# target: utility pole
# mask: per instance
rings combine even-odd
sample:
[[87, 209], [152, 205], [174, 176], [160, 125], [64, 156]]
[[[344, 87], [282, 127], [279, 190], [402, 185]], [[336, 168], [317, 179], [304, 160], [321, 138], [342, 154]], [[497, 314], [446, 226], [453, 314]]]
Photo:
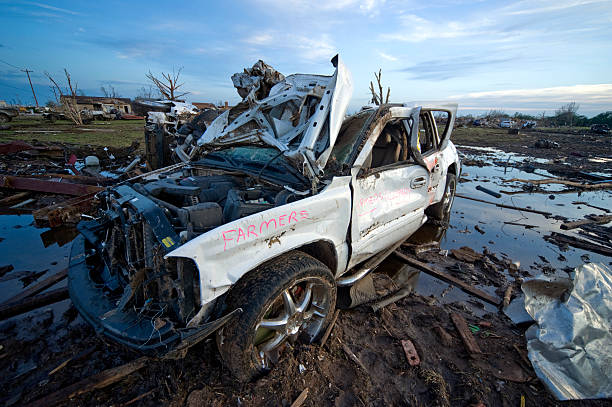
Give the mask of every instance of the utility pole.
[[31, 81], [29, 73], [34, 71], [28, 70], [27, 67], [24, 71], [23, 69], [22, 72], [25, 72], [27, 75], [31, 88], [34, 98], [36, 105], [36, 107], [40, 107], [39, 106]]

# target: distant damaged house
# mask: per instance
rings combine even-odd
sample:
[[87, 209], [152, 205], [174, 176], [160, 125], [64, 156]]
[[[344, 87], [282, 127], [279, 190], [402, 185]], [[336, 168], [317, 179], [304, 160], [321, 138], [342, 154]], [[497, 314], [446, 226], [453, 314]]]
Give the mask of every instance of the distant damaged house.
[[[76, 96], [76, 101], [79, 112], [80, 110], [103, 111], [109, 113], [114, 109], [115, 109], [124, 114], [132, 114], [132, 101], [128, 98], [119, 98], [83, 96]], [[72, 96], [61, 96], [62, 102], [64, 98], [72, 99]]]
[[197, 102], [193, 102], [192, 104], [201, 110], [214, 109], [220, 111], [230, 110], [229, 102], [225, 100], [224, 105], [216, 105], [213, 103], [201, 102], [203, 103]]

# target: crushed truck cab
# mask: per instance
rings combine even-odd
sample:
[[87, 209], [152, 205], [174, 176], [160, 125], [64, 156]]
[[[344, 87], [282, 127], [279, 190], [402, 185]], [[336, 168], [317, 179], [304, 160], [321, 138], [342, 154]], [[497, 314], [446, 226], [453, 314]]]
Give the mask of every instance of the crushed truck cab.
[[285, 77], [261, 61], [232, 78], [244, 101], [215, 119], [199, 138], [190, 136], [174, 151], [180, 163], [147, 174], [99, 193], [100, 206], [97, 218], [79, 223], [80, 236], [73, 245], [69, 275], [70, 294], [77, 309], [99, 332], [136, 349], [173, 356], [216, 331], [222, 358], [238, 379], [247, 380], [271, 368], [286, 343], [294, 338], [316, 341], [328, 323], [336, 302], [336, 287], [354, 284], [371, 270], [363, 265], [387, 252], [415, 232], [428, 218], [448, 219], [461, 163], [450, 139], [457, 105], [390, 104], [365, 108], [350, 116], [345, 116], [352, 91], [351, 75], [338, 56], [331, 61], [336, 71], [330, 76], [296, 74]]

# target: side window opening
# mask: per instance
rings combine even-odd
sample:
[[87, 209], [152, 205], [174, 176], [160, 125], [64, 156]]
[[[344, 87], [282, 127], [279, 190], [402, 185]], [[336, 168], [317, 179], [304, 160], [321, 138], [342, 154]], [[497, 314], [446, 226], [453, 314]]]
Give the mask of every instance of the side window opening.
[[419, 152], [424, 155], [435, 149], [437, 147], [436, 132], [434, 129], [435, 124], [432, 120], [432, 116], [426, 112], [421, 114], [419, 119], [418, 140], [418, 144]]
[[439, 138], [442, 138], [445, 133], [446, 134], [448, 127], [450, 123], [450, 114], [446, 111], [434, 111], [434, 118], [435, 122], [438, 132], [438, 146], [443, 141]]
[[401, 162], [406, 161], [411, 157], [409, 149], [409, 136], [406, 128], [401, 120], [395, 120], [387, 124], [380, 133], [370, 155], [364, 164], [364, 168], [377, 168]]

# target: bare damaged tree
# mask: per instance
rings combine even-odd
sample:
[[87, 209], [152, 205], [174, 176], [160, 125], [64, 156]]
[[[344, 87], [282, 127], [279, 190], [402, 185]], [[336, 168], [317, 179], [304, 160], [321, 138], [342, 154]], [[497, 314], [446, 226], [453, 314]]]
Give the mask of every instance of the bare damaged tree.
[[117, 91], [115, 89], [109, 82], [106, 86], [101, 86], [100, 89], [105, 97], [110, 98], [117, 98], [121, 97]]
[[[383, 104], [383, 87], [381, 83], [381, 70], [380, 68], [378, 74], [374, 73], [377, 82], [378, 88], [379, 93], [377, 95], [372, 80], [370, 83], [370, 89], [372, 96], [372, 102], [377, 105]], [[386, 96], [384, 103], [386, 104], [389, 102], [390, 90], [388, 86]]]
[[565, 123], [569, 123], [570, 128], [573, 126], [573, 122], [580, 105], [575, 102], [571, 102], [565, 105], [564, 105], [559, 109], [555, 112], [557, 117], [565, 121]]
[[161, 78], [154, 76], [150, 71], [146, 76], [158, 89], [160, 93], [165, 99], [170, 100], [176, 100], [181, 97], [187, 95], [189, 92], [178, 93], [177, 90], [185, 83], [178, 83], [181, 72], [183, 68], [181, 67], [175, 73], [174, 68], [172, 74], [161, 72]]
[[139, 92], [137, 96], [136, 95], [136, 100], [144, 100], [159, 99], [160, 95], [158, 90], [152, 85], [148, 85], [148, 88], [144, 86], [139, 89]]
[[67, 82], [67, 86], [63, 92], [62, 89], [57, 82], [48, 72], [44, 72], [45, 76], [49, 79], [52, 85], [51, 88], [53, 91], [56, 101], [62, 108], [66, 116], [76, 125], [82, 125], [83, 123], [82, 117], [78, 108], [76, 99], [78, 90], [78, 86], [75, 82], [74, 87], [69, 73], [65, 67], [64, 71]]

